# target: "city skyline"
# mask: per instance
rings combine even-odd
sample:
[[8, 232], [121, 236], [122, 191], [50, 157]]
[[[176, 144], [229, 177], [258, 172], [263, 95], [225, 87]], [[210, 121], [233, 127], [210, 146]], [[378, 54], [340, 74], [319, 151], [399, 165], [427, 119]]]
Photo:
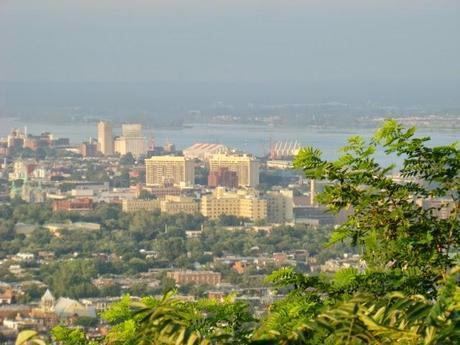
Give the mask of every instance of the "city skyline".
[[0, 0], [0, 345], [149, 345], [288, 345], [460, 344], [460, 69], [460, 0]]

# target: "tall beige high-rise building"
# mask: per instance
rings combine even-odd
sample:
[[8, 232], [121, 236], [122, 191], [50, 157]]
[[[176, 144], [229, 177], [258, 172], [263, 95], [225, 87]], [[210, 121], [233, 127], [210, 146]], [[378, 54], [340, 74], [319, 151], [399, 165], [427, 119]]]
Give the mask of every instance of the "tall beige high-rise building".
[[112, 127], [108, 122], [104, 121], [100, 121], [98, 124], [98, 142], [99, 150], [102, 154], [107, 155], [113, 155], [114, 151], [113, 135], [112, 128]]
[[212, 156], [209, 160], [210, 172], [218, 171], [221, 168], [226, 168], [230, 171], [236, 172], [238, 179], [238, 185], [248, 187], [256, 187], [259, 183], [259, 177], [260, 163], [257, 159], [252, 156], [244, 154], [243, 155], [217, 154]]
[[194, 184], [195, 175], [194, 168], [194, 161], [181, 156], [154, 156], [145, 160], [146, 170], [146, 185], [149, 186], [162, 185], [170, 183], [174, 185], [186, 186], [190, 186]]

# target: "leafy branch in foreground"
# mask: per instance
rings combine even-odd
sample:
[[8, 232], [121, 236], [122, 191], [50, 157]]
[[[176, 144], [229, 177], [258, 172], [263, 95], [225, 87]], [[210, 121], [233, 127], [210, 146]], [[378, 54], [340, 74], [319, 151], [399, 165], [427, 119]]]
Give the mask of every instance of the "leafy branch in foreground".
[[106, 338], [107, 344], [236, 344], [243, 344], [248, 342], [254, 326], [254, 320], [250, 313], [246, 304], [235, 301], [233, 296], [229, 296], [223, 302], [206, 299], [190, 302], [176, 296], [174, 291], [170, 291], [160, 299], [149, 297], [144, 298], [139, 302], [131, 301], [127, 295], [108, 311], [104, 313], [103, 317], [112, 324], [112, 328]]
[[[348, 209], [351, 213], [346, 222], [336, 229], [331, 239], [331, 243], [349, 240], [355, 245], [361, 246], [364, 252], [364, 257], [371, 268], [382, 269], [389, 266], [406, 270], [410, 268], [415, 269], [422, 275], [428, 276], [444, 274], [453, 263], [452, 252], [457, 252], [460, 240], [459, 206], [460, 176], [460, 152], [456, 144], [433, 147], [428, 146], [429, 138], [414, 138], [415, 128], [405, 129], [394, 121], [388, 120], [368, 143], [360, 137], [351, 137], [342, 151], [342, 156], [335, 161], [322, 160], [320, 150], [309, 148], [302, 149], [294, 161], [294, 166], [304, 171], [306, 177], [330, 182], [318, 197], [319, 201], [335, 212]], [[403, 180], [396, 180], [389, 175], [396, 165], [381, 166], [374, 155], [379, 149], [402, 160], [400, 174]], [[443, 203], [436, 207], [422, 207], [423, 200], [433, 200], [435, 197]], [[448, 209], [447, 217], [439, 217], [438, 212], [443, 209]]]
[[[409, 344], [413, 345], [424, 344], [460, 344], [460, 288], [457, 283], [460, 267], [456, 267], [440, 284], [437, 299], [429, 299], [421, 295], [408, 295], [398, 292], [390, 292], [385, 296], [376, 299], [374, 295], [367, 293], [357, 293], [348, 298], [337, 299], [334, 303], [332, 299], [324, 299], [313, 307], [309, 306], [305, 307], [306, 300], [296, 289], [276, 308], [271, 311], [271, 315], [263, 322], [261, 328], [255, 332], [256, 344], [381, 344]], [[309, 311], [310, 315], [300, 314]]]

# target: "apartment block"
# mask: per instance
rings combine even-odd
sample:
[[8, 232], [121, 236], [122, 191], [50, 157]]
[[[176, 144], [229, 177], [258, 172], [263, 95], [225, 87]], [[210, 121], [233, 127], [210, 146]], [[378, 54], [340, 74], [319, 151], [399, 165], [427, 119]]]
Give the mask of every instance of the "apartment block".
[[154, 156], [145, 160], [146, 170], [146, 186], [163, 186], [168, 184], [178, 186], [189, 186], [194, 184], [195, 175], [194, 168], [194, 161], [181, 156]]
[[216, 219], [223, 215], [232, 215], [238, 217], [248, 218], [253, 221], [267, 218], [267, 201], [259, 197], [255, 191], [249, 191], [241, 190], [237, 192], [227, 192], [223, 187], [218, 187], [212, 195], [206, 195], [201, 198], [201, 212], [203, 215], [212, 219]]
[[256, 187], [259, 183], [259, 177], [260, 163], [257, 159], [252, 156], [245, 154], [240, 155], [222, 154], [216, 154], [209, 159], [209, 163], [210, 173], [217, 171], [222, 168], [226, 168], [230, 171], [236, 172], [238, 180], [238, 185], [246, 187]]

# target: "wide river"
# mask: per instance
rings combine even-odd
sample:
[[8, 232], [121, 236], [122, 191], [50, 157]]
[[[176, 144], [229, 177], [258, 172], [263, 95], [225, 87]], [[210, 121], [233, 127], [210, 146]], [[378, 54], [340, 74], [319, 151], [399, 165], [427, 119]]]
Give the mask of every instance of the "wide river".
[[[368, 139], [373, 133], [374, 129], [342, 129], [288, 128], [272, 128], [260, 126], [230, 125], [197, 124], [178, 129], [156, 129], [143, 131], [146, 137], [154, 139], [156, 145], [162, 145], [168, 141], [175, 144], [178, 149], [183, 149], [197, 142], [221, 143], [231, 147], [249, 152], [259, 156], [266, 154], [269, 150], [270, 142], [275, 142], [279, 140], [297, 140], [302, 146], [313, 146], [322, 150], [325, 158], [332, 159], [337, 157], [339, 148], [343, 146], [349, 136], [358, 134]], [[27, 123], [10, 118], [1, 118], [0, 123], [0, 137], [6, 137], [12, 128], [23, 128], [27, 126], [28, 133], [37, 134], [47, 131], [51, 132], [57, 137], [68, 137], [73, 145], [86, 140], [91, 137], [96, 138], [97, 134], [96, 124], [71, 124], [67, 125], [32, 122]], [[435, 131], [419, 130], [418, 135], [428, 136], [432, 138], [431, 145], [443, 145], [458, 141], [460, 137], [460, 131]], [[391, 161], [380, 153], [379, 155], [383, 162], [387, 163]], [[115, 129], [115, 136], [121, 129]]]

